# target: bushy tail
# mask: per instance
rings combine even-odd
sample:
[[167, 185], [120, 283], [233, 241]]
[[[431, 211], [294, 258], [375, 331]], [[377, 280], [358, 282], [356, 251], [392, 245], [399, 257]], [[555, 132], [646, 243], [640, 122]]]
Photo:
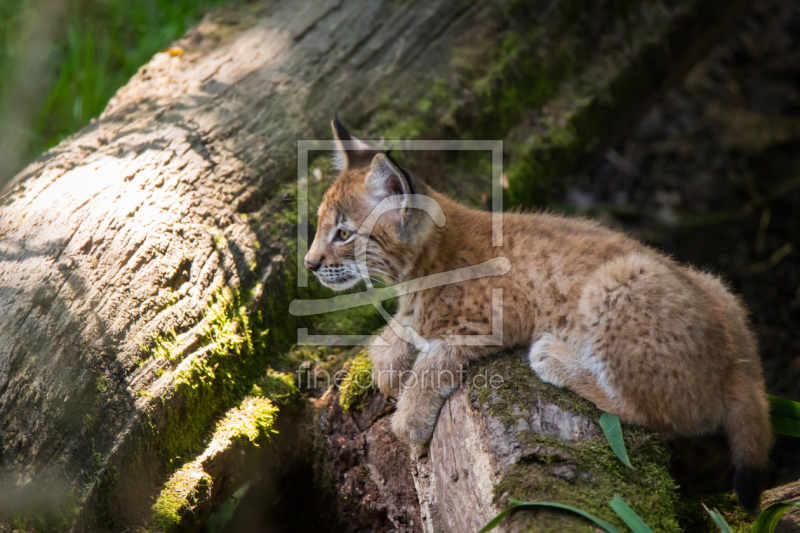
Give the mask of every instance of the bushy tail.
[[749, 513], [756, 514], [760, 507], [760, 498], [763, 487], [763, 472], [768, 460], [769, 453], [773, 440], [769, 415], [769, 406], [761, 386], [744, 377], [737, 383], [731, 383], [726, 403], [727, 415], [724, 426], [730, 443], [733, 461], [736, 470], [734, 484], [740, 506]]

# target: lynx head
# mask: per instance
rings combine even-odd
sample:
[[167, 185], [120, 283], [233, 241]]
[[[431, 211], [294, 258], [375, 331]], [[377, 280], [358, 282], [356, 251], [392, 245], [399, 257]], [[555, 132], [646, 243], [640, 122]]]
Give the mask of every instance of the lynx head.
[[[400, 281], [410, 270], [416, 258], [420, 244], [428, 235], [427, 227], [432, 219], [420, 211], [409, 207], [410, 195], [423, 194], [427, 187], [398, 166], [388, 153], [378, 152], [349, 134], [337, 118], [332, 122], [334, 138], [338, 148], [334, 162], [340, 174], [324, 196], [318, 211], [318, 226], [314, 240], [304, 260], [305, 265], [316, 274], [322, 284], [336, 290], [344, 290], [356, 285], [366, 274], [358, 268], [357, 259], [367, 268], [369, 276], [388, 282]], [[357, 254], [366, 244], [366, 257], [356, 258]]]

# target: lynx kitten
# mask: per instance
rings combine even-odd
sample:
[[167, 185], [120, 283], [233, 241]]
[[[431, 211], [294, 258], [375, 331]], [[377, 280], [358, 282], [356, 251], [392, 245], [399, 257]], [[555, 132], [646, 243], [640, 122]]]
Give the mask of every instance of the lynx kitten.
[[[452, 335], [492, 335], [492, 289], [502, 289], [502, 346], [529, 346], [528, 363], [542, 380], [573, 391], [626, 422], [645, 426], [663, 435], [693, 435], [723, 426], [728, 436], [736, 469], [735, 485], [741, 505], [751, 512], [759, 507], [759, 472], [767, 462], [772, 437], [758, 350], [743, 304], [714, 276], [683, 266], [630, 238], [589, 221], [546, 214], [504, 214], [502, 247], [492, 246], [492, 214], [466, 207], [440, 194], [396, 165], [390, 156], [353, 139], [337, 119], [333, 123], [341, 173], [321, 201], [317, 233], [304, 262], [326, 286], [340, 291], [355, 286], [363, 277], [356, 261], [357, 241], [365, 245], [368, 274], [393, 282], [403, 282], [483, 263], [498, 257], [510, 262], [510, 270], [503, 275], [480, 277], [402, 295], [395, 319], [402, 328], [387, 328], [370, 350], [376, 382], [383, 393], [399, 398], [391, 427], [400, 438], [420, 446], [431, 438], [442, 403], [459, 386], [458, 379], [404, 379], [409, 376], [455, 375], [472, 360], [498, 352], [502, 347], [448, 342]], [[428, 197], [441, 207], [444, 223], [437, 223], [427, 211], [411, 208], [410, 198]], [[387, 197], [397, 207], [382, 214], [371, 230], [362, 230], [363, 221]], [[397, 335], [402, 329], [418, 332], [424, 350]]]

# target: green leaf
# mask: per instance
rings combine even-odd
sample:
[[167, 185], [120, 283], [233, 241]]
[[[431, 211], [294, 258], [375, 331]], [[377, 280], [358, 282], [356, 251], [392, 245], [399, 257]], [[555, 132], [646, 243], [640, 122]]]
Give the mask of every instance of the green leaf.
[[609, 504], [611, 507], [634, 533], [654, 533], [635, 512], [616, 494], [615, 497]]
[[621, 462], [630, 469], [634, 469], [628, 457], [625, 445], [620, 421], [618, 417], [609, 413], [603, 413], [600, 419], [600, 424], [609, 443], [612, 449]]
[[770, 408], [773, 432], [796, 437], [800, 437], [800, 403], [774, 396], [768, 395], [768, 399], [770, 403], [771, 409]]
[[751, 533], [772, 533], [783, 515], [792, 507], [800, 507], [800, 499], [782, 502], [772, 504], [760, 513], [752, 527]]
[[508, 514], [517, 509], [529, 507], [546, 507], [569, 511], [579, 515], [595, 523], [609, 533], [621, 533], [614, 526], [605, 521], [577, 508], [563, 504], [547, 502], [524, 502], [510, 498], [509, 500], [513, 505], [504, 510], [488, 523], [479, 533], [485, 533], [497, 527]]
[[478, 533], [486, 533], [492, 530], [500, 524], [505, 517], [519, 506], [515, 505], [509, 507], [500, 513], [485, 525]]
[[713, 520], [720, 529], [721, 533], [733, 533], [731, 528], [724, 519], [717, 509], [709, 510], [703, 503], [703, 507]]

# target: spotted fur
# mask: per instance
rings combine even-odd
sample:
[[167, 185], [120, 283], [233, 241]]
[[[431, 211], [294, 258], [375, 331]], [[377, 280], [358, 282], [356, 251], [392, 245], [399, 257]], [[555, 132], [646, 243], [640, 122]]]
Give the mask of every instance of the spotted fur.
[[[369, 275], [396, 283], [482, 263], [496, 257], [507, 257], [512, 267], [507, 275], [481, 278], [403, 295], [395, 319], [428, 340], [428, 350], [420, 353], [388, 327], [370, 350], [376, 382], [384, 393], [400, 398], [391, 424], [399, 437], [421, 446], [431, 437], [442, 404], [458, 385], [458, 380], [434, 379], [438, 375], [458, 375], [471, 360], [498, 352], [499, 347], [448, 345], [447, 335], [489, 335], [492, 330], [492, 289], [503, 289], [503, 346], [530, 346], [529, 364], [543, 380], [572, 390], [626, 422], [646, 426], [666, 436], [700, 434], [722, 426], [729, 436], [734, 464], [743, 475], [736, 479], [749, 479], [766, 464], [772, 440], [768, 412], [756, 340], [741, 302], [717, 277], [684, 266], [630, 238], [589, 221], [546, 214], [504, 214], [504, 245], [493, 247], [491, 214], [468, 208], [440, 194], [399, 168], [388, 155], [375, 152], [361, 142], [339, 151], [342, 172], [320, 203], [318, 232], [306, 260], [320, 267], [315, 271], [323, 285], [342, 290], [354, 286], [361, 278], [353, 256], [355, 239], [366, 239]], [[411, 190], [434, 199], [444, 211], [446, 222], [440, 228], [427, 213], [413, 209], [399, 209], [383, 214], [371, 234], [359, 231], [362, 222], [382, 199], [410, 194]], [[758, 488], [745, 493], [754, 483], [737, 483], [742, 503], [752, 512], [758, 506]], [[340, 143], [352, 139], [337, 119], [333, 131]], [[336, 234], [342, 227], [354, 233], [349, 241], [337, 240]]]

